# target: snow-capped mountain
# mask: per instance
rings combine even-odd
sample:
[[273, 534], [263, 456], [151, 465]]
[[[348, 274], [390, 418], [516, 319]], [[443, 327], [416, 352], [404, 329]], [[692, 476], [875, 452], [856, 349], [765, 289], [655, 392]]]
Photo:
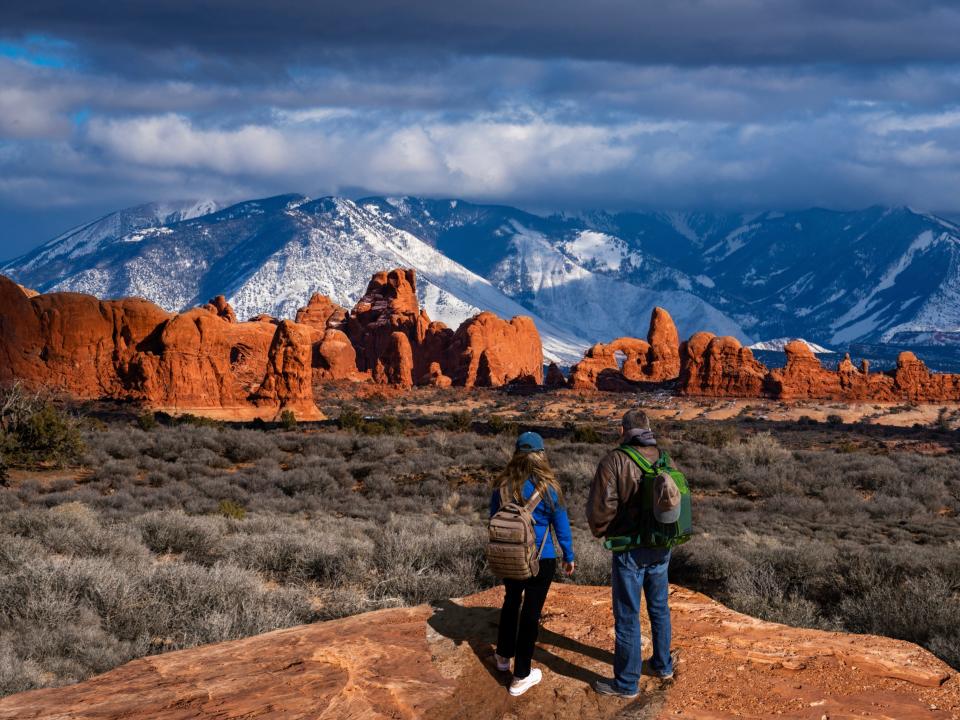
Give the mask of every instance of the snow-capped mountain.
[[[854, 342], [929, 344], [960, 344], [960, 228], [947, 220], [907, 209], [875, 207], [853, 213], [814, 209], [788, 213], [772, 212], [749, 214], [654, 212], [591, 212], [540, 217], [511, 208], [473, 205], [459, 201], [373, 198], [360, 203], [378, 207], [394, 223], [408, 228], [526, 305], [559, 322], [597, 330], [590, 337], [610, 337], [621, 333], [628, 309], [643, 305], [648, 292], [677, 317], [682, 336], [699, 328], [734, 335], [745, 341], [753, 337], [805, 337], [820, 345], [844, 347]], [[584, 271], [592, 278], [588, 284], [579, 280]]]
[[777, 338], [770, 340], [756, 342], [749, 346], [749, 349], [756, 351], [783, 352], [788, 344], [793, 341], [797, 340], [807, 346], [810, 351], [815, 354], [833, 354], [834, 351], [802, 338]]
[[100, 264], [102, 250], [119, 242], [135, 243], [144, 238], [137, 236], [136, 231], [159, 231], [166, 225], [199, 217], [217, 211], [220, 207], [216, 201], [208, 199], [150, 203], [114, 212], [88, 223], [71, 229], [0, 269], [6, 272], [14, 267], [20, 277], [29, 277], [37, 287], [50, 287], [90, 265]]
[[[125, 211], [101, 220], [106, 231], [77, 229], [1, 270], [40, 290], [75, 290], [102, 296], [143, 295], [169, 310], [181, 310], [223, 292], [242, 318], [266, 312], [283, 317], [292, 317], [314, 292], [320, 292], [349, 307], [362, 295], [373, 271], [401, 266], [418, 269], [421, 300], [431, 317], [454, 326], [485, 308], [505, 317], [531, 313], [485, 280], [438, 252], [435, 248], [343, 198], [311, 200], [303, 196], [288, 195], [241, 203], [218, 211], [167, 222], [146, 210]], [[589, 341], [534, 315], [548, 357], [567, 363], [577, 359]], [[49, 263], [65, 257], [75, 262], [57, 275], [49, 272]], [[77, 233], [88, 232], [84, 252], [71, 259]]]
[[944, 219], [902, 208], [839, 212], [818, 209], [745, 215], [716, 213], [594, 212], [541, 216], [510, 207], [414, 198], [316, 199], [287, 194], [223, 207], [209, 200], [150, 204], [117, 212], [68, 232], [0, 268], [21, 283], [38, 290], [71, 289], [106, 296], [141, 295], [175, 311], [224, 293], [242, 317], [265, 312], [289, 318], [317, 290], [350, 307], [361, 295], [372, 271], [404, 265], [419, 270], [421, 301], [431, 316], [454, 326], [482, 308], [504, 316], [531, 314], [540, 329], [548, 357], [570, 363], [587, 345], [623, 335], [645, 336], [652, 306], [666, 306], [676, 321], [682, 338], [700, 330], [733, 335], [749, 345], [753, 338], [807, 338], [810, 345], [842, 349], [852, 343], [947, 344], [960, 342], [960, 229]]

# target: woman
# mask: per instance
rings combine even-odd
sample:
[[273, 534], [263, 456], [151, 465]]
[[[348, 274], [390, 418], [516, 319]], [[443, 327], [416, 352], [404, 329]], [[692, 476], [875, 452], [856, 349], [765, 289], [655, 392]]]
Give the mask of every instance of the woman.
[[[540, 560], [539, 573], [534, 577], [523, 581], [504, 579], [506, 591], [500, 617], [497, 647], [494, 657], [498, 670], [507, 673], [510, 669], [510, 660], [514, 659], [513, 678], [509, 689], [510, 695], [519, 696], [542, 680], [540, 669], [530, 669], [539, 627], [541, 612], [556, 569], [557, 557], [553, 542], [545, 542]], [[505, 488], [508, 496], [519, 502], [527, 501], [536, 490], [542, 499], [534, 510], [533, 517], [538, 549], [551, 526], [563, 552], [563, 568], [566, 575], [571, 575], [575, 568], [571, 531], [561, 489], [546, 457], [542, 437], [533, 431], [519, 435], [514, 455], [494, 484], [490, 507], [491, 518], [501, 505], [501, 489]]]

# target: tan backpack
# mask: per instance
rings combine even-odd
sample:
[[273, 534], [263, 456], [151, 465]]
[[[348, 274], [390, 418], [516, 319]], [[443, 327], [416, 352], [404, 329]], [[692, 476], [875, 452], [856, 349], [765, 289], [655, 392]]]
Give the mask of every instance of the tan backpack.
[[536, 547], [533, 513], [541, 500], [540, 493], [536, 490], [524, 504], [516, 502], [509, 496], [505, 486], [500, 489], [501, 506], [489, 521], [489, 541], [485, 552], [490, 570], [495, 576], [506, 579], [525, 580], [536, 576], [539, 571], [539, 561], [550, 532], [548, 527], [539, 548]]

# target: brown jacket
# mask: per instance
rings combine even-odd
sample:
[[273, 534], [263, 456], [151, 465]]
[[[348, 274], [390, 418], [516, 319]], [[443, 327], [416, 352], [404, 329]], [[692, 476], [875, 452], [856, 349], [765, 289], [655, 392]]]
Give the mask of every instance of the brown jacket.
[[[599, 464], [592, 483], [587, 504], [587, 519], [592, 532], [597, 537], [613, 537], [627, 535], [637, 531], [640, 524], [641, 504], [639, 500], [633, 501], [642, 484], [642, 474], [640, 468], [624, 452], [613, 450], [604, 457]], [[635, 449], [653, 463], [659, 458], [659, 450], [655, 447], [635, 445]]]

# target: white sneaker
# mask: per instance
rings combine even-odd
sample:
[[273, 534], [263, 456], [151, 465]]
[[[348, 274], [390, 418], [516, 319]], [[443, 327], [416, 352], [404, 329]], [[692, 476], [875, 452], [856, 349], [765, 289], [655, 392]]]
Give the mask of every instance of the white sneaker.
[[539, 683], [542, 679], [542, 673], [540, 669], [532, 669], [529, 675], [525, 678], [518, 678], [514, 677], [509, 688], [509, 694], [512, 696], [520, 696], [532, 687]]
[[494, 652], [494, 657], [496, 665], [498, 671], [503, 672], [509, 672], [511, 668], [510, 667], [510, 658], [505, 658]]

